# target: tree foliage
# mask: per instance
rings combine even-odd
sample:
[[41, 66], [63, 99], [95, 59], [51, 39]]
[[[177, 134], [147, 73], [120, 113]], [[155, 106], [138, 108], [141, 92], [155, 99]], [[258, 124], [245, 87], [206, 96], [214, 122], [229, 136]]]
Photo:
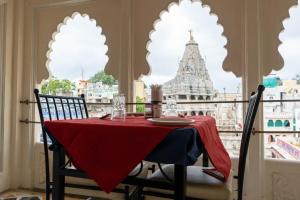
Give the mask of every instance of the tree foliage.
[[114, 76], [108, 75], [102, 70], [103, 71], [100, 71], [91, 77], [89, 80], [90, 81], [93, 83], [100, 82], [104, 83], [102, 84], [111, 85], [109, 86], [117, 84], [117, 81], [112, 77]]
[[69, 80], [65, 79], [61, 80], [54, 78], [46, 82], [42, 85], [42, 92], [43, 94], [47, 94], [56, 95], [58, 93], [67, 93], [72, 92], [73, 89], [74, 91], [75, 86], [76, 85]]
[[[138, 104], [136, 107], [136, 112], [140, 113], [144, 113], [145, 110], [145, 106], [142, 104]], [[136, 103], [144, 103], [144, 101], [141, 97], [137, 96], [136, 99]]]

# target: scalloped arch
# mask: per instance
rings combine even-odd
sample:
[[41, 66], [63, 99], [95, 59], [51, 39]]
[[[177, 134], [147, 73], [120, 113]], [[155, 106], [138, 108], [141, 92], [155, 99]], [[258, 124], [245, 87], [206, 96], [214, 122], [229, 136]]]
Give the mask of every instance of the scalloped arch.
[[[274, 3], [275, 5], [271, 7], [272, 9], [268, 12], [262, 12], [262, 27], [261, 27], [263, 34], [263, 47], [262, 51], [263, 55], [263, 75], [268, 75], [274, 70], [278, 71], [278, 70], [282, 69], [284, 65], [284, 61], [282, 56], [279, 51], [279, 47], [283, 42], [279, 39], [279, 35], [285, 30], [283, 23], [284, 20], [290, 19], [290, 9], [298, 4], [297, 0], [287, 0], [285, 1], [275, 1]], [[262, 2], [262, 6], [263, 10], [268, 10], [270, 7], [267, 0]]]
[[298, 2], [296, 1], [291, 0], [286, 4], [284, 8], [285, 8], [286, 12], [281, 12], [283, 13], [279, 15], [281, 16], [277, 16], [277, 20], [281, 22], [276, 25], [275, 27], [275, 31], [273, 33], [275, 38], [276, 37], [277, 38], [273, 49], [271, 49], [273, 55], [276, 54], [278, 55], [276, 62], [270, 62], [270, 64], [264, 71], [264, 75], [267, 75], [271, 73], [273, 69], [274, 70], [278, 71], [284, 68], [284, 60], [279, 51], [279, 47], [281, 46], [283, 41], [279, 38], [281, 34], [283, 34], [285, 31], [286, 30], [283, 24], [285, 22], [283, 21], [289, 20], [291, 19], [290, 12], [292, 8], [297, 7], [298, 7]]
[[[255, 24], [257, 23], [256, 19], [247, 19], [244, 14], [248, 12], [253, 12], [253, 7], [246, 7], [245, 2], [250, 2], [251, 0], [242, 1], [238, 0], [218, 1], [220, 0], [202, 0], [203, 3], [210, 5], [212, 11], [218, 14], [220, 23], [224, 25], [224, 33], [227, 37], [227, 46], [228, 53], [223, 65], [224, 71], [232, 71], [236, 76], [241, 77], [246, 63], [247, 51], [245, 48], [245, 43], [260, 42], [259, 49], [261, 62], [262, 70], [262, 75], [268, 75], [273, 70], [278, 70], [282, 68], [284, 63], [283, 59], [278, 50], [278, 48], [281, 42], [278, 37], [280, 33], [284, 28], [282, 22], [285, 19], [289, 17], [289, 8], [297, 4], [297, 0], [262, 0], [258, 1], [258, 7], [255, 8], [259, 16], [257, 16], [260, 20], [257, 26]], [[250, 28], [255, 28], [261, 38], [255, 41], [248, 38], [249, 30], [246, 33], [245, 30]]]
[[[178, 7], [183, 0], [179, 0], [178, 2], [172, 2], [168, 5], [166, 9], [163, 9], [159, 14], [159, 16], [153, 23], [152, 31], [151, 29], [148, 36], [149, 37], [146, 46], [146, 51], [147, 49], [146, 58], [148, 66], [148, 71], [145, 73], [140, 74], [140, 76], [146, 76], [151, 74], [151, 67], [148, 61], [148, 58], [150, 54], [149, 47], [149, 46], [152, 42], [151, 35], [156, 31], [155, 26], [161, 21], [162, 16], [164, 13], [168, 13], [170, 12], [170, 8], [174, 5], [178, 5]], [[223, 31], [220, 36], [225, 38], [227, 41], [227, 42], [224, 46], [224, 48], [227, 52], [227, 56], [228, 54], [227, 46], [228, 44], [228, 40], [225, 33], [224, 29], [225, 29], [221, 22], [220, 21], [218, 15], [215, 13], [213, 11], [209, 3], [204, 3], [203, 1], [199, 0], [189, 0], [193, 3], [194, 2], [200, 2], [202, 7], [204, 8], [207, 7], [210, 9], [209, 14], [209, 15], [218, 17], [217, 18], [216, 25], [222, 27]], [[225, 69], [224, 68], [224, 67], [222, 68], [226, 71], [229, 71]]]
[[[52, 38], [48, 44], [48, 48], [49, 48], [46, 54], [46, 59], [47, 57], [46, 64], [46, 68], [49, 73], [49, 77], [47, 79], [51, 77], [52, 75], [52, 73], [49, 67], [49, 65], [51, 61], [50, 54], [53, 52], [52, 47], [53, 43], [56, 41], [55, 38], [56, 35], [59, 34], [62, 27], [67, 25], [67, 21], [70, 19], [74, 20], [75, 16], [79, 15], [83, 17], [87, 17], [91, 22], [95, 22], [97, 28], [101, 29], [101, 36], [102, 34], [105, 38], [104, 45], [106, 46], [107, 50], [105, 53], [105, 55], [108, 59], [109, 62], [108, 51], [108, 47], [106, 43], [106, 38], [104, 32], [104, 31], [98, 24], [97, 26], [97, 21], [89, 16], [88, 14], [82, 14], [78, 12], [74, 12], [71, 16], [66, 16], [63, 21], [63, 22], [58, 24], [57, 28], [57, 32], [56, 30], [52, 35]], [[104, 69], [104, 71], [107, 65], [107, 63]], [[44, 81], [45, 79], [41, 80]]]

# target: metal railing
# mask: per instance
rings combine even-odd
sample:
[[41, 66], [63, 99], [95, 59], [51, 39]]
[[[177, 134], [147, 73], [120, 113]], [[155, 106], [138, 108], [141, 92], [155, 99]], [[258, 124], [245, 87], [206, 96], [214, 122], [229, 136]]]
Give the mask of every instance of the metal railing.
[[[249, 101], [247, 100], [242, 100], [222, 101], [218, 101], [196, 100], [194, 101], [180, 101], [175, 103], [180, 104], [238, 104], [243, 103], [241, 104], [249, 103]], [[271, 131], [253, 130], [253, 134], [292, 134], [299, 133], [300, 135], [300, 131]], [[281, 103], [296, 102], [300, 102], [300, 99], [288, 99], [284, 100], [262, 100], [259, 102], [264, 103]], [[87, 105], [111, 106], [112, 104], [113, 103], [91, 102], [86, 102]], [[22, 119], [18, 121], [26, 124], [38, 124], [41, 122], [37, 121], [33, 121], [28, 119]], [[238, 134], [242, 133], [242, 131], [230, 130], [219, 130], [219, 133], [230, 133], [234, 133]], [[30, 105], [28, 104], [34, 104], [38, 103], [35, 101], [31, 101], [27, 99], [28, 100], [22, 100], [21, 99], [20, 104]], [[127, 106], [138, 105], [150, 105], [150, 103], [143, 103], [127, 102], [126, 104]], [[165, 104], [165, 101], [161, 103]]]

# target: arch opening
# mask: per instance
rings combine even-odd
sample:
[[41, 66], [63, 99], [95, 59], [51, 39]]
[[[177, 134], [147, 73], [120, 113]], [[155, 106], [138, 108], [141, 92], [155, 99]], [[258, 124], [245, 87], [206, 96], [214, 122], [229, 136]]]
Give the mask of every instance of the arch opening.
[[[240, 126], [236, 125], [242, 123], [242, 104], [233, 109], [226, 106], [204, 103], [206, 104], [187, 104], [191, 101], [210, 101], [214, 100], [218, 101], [241, 100], [241, 79], [237, 78], [231, 73], [225, 72], [222, 66], [227, 53], [224, 47], [227, 41], [223, 34], [223, 27], [218, 24], [218, 17], [211, 14], [211, 9], [199, 1], [183, 0], [175, 4], [170, 5], [168, 9], [162, 12], [159, 19], [154, 22], [154, 28], [150, 35], [150, 40], [146, 47], [148, 51], [147, 60], [150, 67], [150, 74], [147, 76], [143, 76], [139, 79], [148, 86], [152, 84], [161, 84], [163, 89], [163, 96], [177, 96], [176, 101], [180, 103], [180, 110], [191, 115], [198, 115], [202, 111], [209, 115], [213, 113], [216, 118], [220, 118], [221, 114], [228, 111], [233, 112], [232, 119], [227, 118], [221, 121], [217, 119], [217, 123], [221, 130], [240, 130]], [[239, 155], [239, 151], [233, 151], [229, 153], [233, 156]], [[232, 146], [231, 141], [223, 143], [228, 144], [227, 149]], [[146, 90], [146, 94], [151, 92]], [[207, 110], [212, 111], [206, 113]]]
[[[284, 30], [278, 36], [281, 42], [281, 44], [278, 49], [284, 61], [284, 65], [282, 69], [278, 71], [273, 70], [269, 75], [263, 78], [263, 83], [267, 89], [264, 92], [264, 99], [267, 99], [278, 102], [272, 102], [264, 103], [264, 122], [268, 124], [267, 120], [271, 118], [277, 118], [273, 127], [269, 126], [265, 127], [266, 131], [300, 131], [300, 120], [296, 118], [300, 111], [300, 101], [290, 102], [284, 102], [284, 100], [300, 100], [300, 95], [298, 91], [300, 90], [300, 68], [295, 66], [300, 66], [299, 51], [300, 53], [300, 32], [299, 28], [300, 24], [300, 6], [295, 6], [289, 9], [290, 18], [284, 20], [283, 23]], [[264, 138], [265, 142], [265, 158], [273, 158], [270, 156], [275, 154], [274, 149], [269, 148], [268, 139], [269, 135], [273, 135], [274, 139], [272, 143], [273, 147], [279, 149], [281, 147], [284, 155], [290, 154], [287, 148], [283, 148], [282, 143], [276, 143], [277, 139], [286, 143], [285, 146], [293, 144], [300, 145], [300, 139], [298, 134], [290, 134], [286, 135], [286, 139], [282, 139], [282, 135], [271, 133], [269, 134], [265, 134]], [[275, 157], [281, 159], [289, 159], [294, 158], [291, 156]]]
[[[46, 66], [49, 72], [49, 77], [47, 80], [43, 80], [38, 86], [43, 94], [47, 94], [65, 96], [78, 96], [81, 94], [85, 94], [86, 102], [101, 103], [109, 103], [113, 97], [114, 94], [118, 93], [118, 82], [112, 76], [105, 74], [104, 69], [108, 61], [107, 53], [108, 49], [107, 45], [105, 44], [106, 38], [102, 33], [102, 29], [95, 20], [90, 18], [87, 14], [81, 14], [76, 12], [71, 17], [67, 16], [62, 23], [58, 25], [57, 31], [53, 33], [53, 37], [49, 44], [49, 50], [47, 53], [47, 61]], [[101, 116], [109, 112], [110, 112], [110, 107], [106, 107], [99, 105], [88, 105], [89, 116]]]

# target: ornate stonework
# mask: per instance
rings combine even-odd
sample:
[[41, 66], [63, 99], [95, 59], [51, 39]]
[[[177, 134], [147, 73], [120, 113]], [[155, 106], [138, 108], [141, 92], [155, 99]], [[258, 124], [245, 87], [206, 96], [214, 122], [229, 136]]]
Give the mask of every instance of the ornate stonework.
[[[195, 41], [191, 32], [190, 35], [190, 39], [186, 45], [185, 49], [184, 54], [179, 64], [179, 67], [175, 78], [167, 82], [163, 85], [163, 89], [164, 99], [171, 98], [176, 99], [176, 101], [182, 101], [205, 100], [212, 100], [216, 93], [209, 75], [207, 70], [205, 61], [201, 55], [199, 49], [198, 45]], [[204, 112], [203, 113], [203, 109], [207, 111], [212, 111], [215, 109], [207, 107], [205, 108], [202, 106], [200, 109], [199, 105], [190, 105], [190, 108], [186, 108], [186, 104], [185, 107], [179, 110], [186, 111], [192, 115], [209, 114]]]

